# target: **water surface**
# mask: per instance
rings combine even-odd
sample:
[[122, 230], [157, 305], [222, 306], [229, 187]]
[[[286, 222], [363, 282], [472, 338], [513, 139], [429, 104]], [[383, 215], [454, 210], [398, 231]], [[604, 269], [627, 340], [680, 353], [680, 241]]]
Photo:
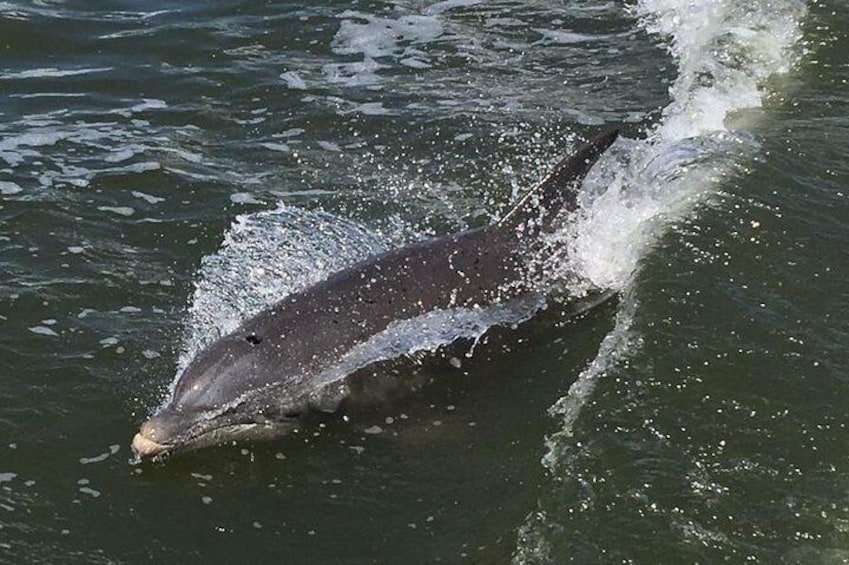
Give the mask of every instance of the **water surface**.
[[[0, 28], [0, 329], [0, 561], [97, 563], [266, 561], [348, 563], [776, 562], [835, 563], [849, 559], [847, 388], [849, 202], [847, 18], [839, 2], [670, 0], [551, 2], [450, 0], [301, 3], [206, 2], [1, 3]], [[331, 419], [277, 443], [209, 449], [159, 465], [131, 466], [128, 443], [139, 423], [162, 402], [179, 367], [206, 341], [279, 296], [377, 250], [490, 222], [576, 143], [609, 124], [623, 127], [623, 138], [586, 182], [582, 210], [555, 237], [562, 252], [547, 266], [569, 294], [613, 288], [620, 298], [582, 317], [566, 320], [557, 304], [519, 329], [500, 328], [473, 347], [469, 340], [410, 360], [405, 370], [434, 378], [435, 386], [351, 423]]]

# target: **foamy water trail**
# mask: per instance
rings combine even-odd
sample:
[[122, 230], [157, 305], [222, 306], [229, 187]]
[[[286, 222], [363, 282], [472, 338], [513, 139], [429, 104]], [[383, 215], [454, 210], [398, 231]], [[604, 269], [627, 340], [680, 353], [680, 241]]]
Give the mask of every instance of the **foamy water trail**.
[[[706, 3], [675, 0], [644, 0], [634, 8], [643, 26], [666, 41], [679, 66], [679, 76], [670, 89], [674, 101], [663, 111], [663, 118], [642, 142], [627, 141], [613, 162], [609, 161], [588, 179], [580, 214], [560, 237], [566, 237], [569, 251], [566, 267], [584, 277], [574, 290], [580, 292], [581, 284], [624, 291], [629, 289], [641, 258], [650, 251], [657, 236], [676, 220], [687, 217], [696, 204], [713, 195], [724, 177], [733, 172], [758, 148], [754, 136], [734, 129], [733, 112], [762, 105], [764, 80], [791, 67], [796, 56], [795, 46], [801, 38], [800, 23], [805, 11], [803, 4], [793, 1], [762, 7], [728, 1]], [[622, 332], [629, 316], [623, 317], [615, 331]]]
[[[594, 287], [617, 289], [623, 294], [614, 328], [602, 343], [596, 358], [579, 376], [566, 395], [550, 408], [551, 415], [561, 418], [560, 430], [549, 438], [543, 463], [555, 476], [568, 476], [573, 455], [569, 453], [575, 423], [601, 377], [625, 367], [627, 358], [640, 347], [640, 336], [634, 331], [634, 321], [639, 312], [638, 289], [633, 286], [641, 258], [650, 253], [655, 240], [674, 222], [692, 214], [695, 205], [715, 194], [723, 179], [749, 160], [758, 147], [754, 135], [735, 129], [736, 112], [763, 105], [766, 78], [790, 70], [799, 56], [802, 20], [807, 12], [804, 3], [794, 0], [760, 3], [725, 0], [706, 2], [691, 0], [640, 0], [633, 9], [641, 25], [665, 44], [678, 65], [678, 75], [670, 89], [672, 100], [644, 141], [627, 141], [588, 178], [581, 212], [559, 236], [568, 247], [568, 257], [561, 268], [579, 274], [572, 290], [578, 294]], [[545, 562], [551, 558], [549, 532], [557, 531], [558, 517], [542, 511], [531, 516], [520, 530], [514, 563]]]
[[791, 0], [765, 5], [728, 0], [705, 2], [681, 0], [643, 0], [633, 9], [644, 27], [664, 41], [678, 65], [678, 77], [670, 88], [672, 102], [664, 109], [661, 121], [649, 131], [646, 141], [629, 143], [618, 163], [589, 178], [582, 205], [583, 212], [570, 229], [570, 267], [598, 287], [625, 290], [641, 256], [649, 249], [658, 231], [676, 219], [686, 217], [695, 204], [714, 192], [719, 182], [758, 148], [754, 137], [735, 128], [734, 112], [762, 106], [764, 83], [769, 76], [789, 70], [796, 59], [801, 34], [800, 23], [805, 13], [804, 3]]

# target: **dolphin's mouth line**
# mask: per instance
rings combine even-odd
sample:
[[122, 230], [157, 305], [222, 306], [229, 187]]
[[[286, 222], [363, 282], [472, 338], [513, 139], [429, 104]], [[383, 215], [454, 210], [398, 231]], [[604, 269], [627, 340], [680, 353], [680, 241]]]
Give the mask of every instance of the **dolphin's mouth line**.
[[140, 431], [133, 437], [132, 448], [137, 460], [152, 458], [158, 459], [176, 451], [188, 451], [210, 444], [216, 444], [223, 443], [215, 437], [223, 435], [230, 437], [234, 441], [240, 440], [239, 435], [245, 433], [249, 430], [263, 429], [267, 431], [269, 436], [275, 435], [274, 430], [287, 426], [293, 425], [297, 422], [298, 414], [286, 416], [278, 420], [269, 419], [264, 421], [258, 421], [254, 419], [240, 419], [234, 418], [230, 421], [218, 422], [213, 428], [204, 425], [215, 421], [215, 416], [208, 418], [190, 428], [187, 432], [177, 435], [166, 442], [160, 443]]

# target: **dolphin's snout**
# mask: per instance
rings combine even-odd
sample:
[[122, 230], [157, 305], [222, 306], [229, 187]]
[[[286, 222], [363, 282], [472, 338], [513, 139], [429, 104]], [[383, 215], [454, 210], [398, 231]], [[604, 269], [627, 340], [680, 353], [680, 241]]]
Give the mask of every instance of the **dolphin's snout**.
[[140, 458], [155, 456], [169, 450], [170, 445], [180, 429], [182, 420], [181, 415], [172, 410], [165, 409], [144, 423], [134, 437], [132, 443], [132, 451]]
[[157, 425], [159, 419], [161, 422], [161, 418], [154, 417], [141, 425], [138, 436], [139, 435], [150, 441], [156, 441], [162, 434], [160, 429], [161, 425]]
[[167, 450], [167, 446], [154, 441], [145, 436], [141, 431], [134, 436], [132, 443], [132, 449], [135, 455], [140, 458], [150, 457], [162, 453]]

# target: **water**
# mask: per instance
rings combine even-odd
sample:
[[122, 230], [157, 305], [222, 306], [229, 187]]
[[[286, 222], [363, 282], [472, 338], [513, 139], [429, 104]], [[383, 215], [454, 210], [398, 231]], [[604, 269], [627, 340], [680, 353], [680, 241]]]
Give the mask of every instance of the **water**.
[[[0, 386], [0, 562], [282, 561], [291, 562], [742, 562], [837, 563], [849, 560], [846, 430], [849, 207], [847, 17], [840, 2], [660, 1], [555, 3], [450, 1], [264, 5], [252, 3], [111, 3], [92, 8], [58, 2], [0, 3], [3, 64], [0, 70]], [[177, 370], [199, 346], [264, 304], [377, 250], [496, 219], [559, 156], [606, 124], [624, 125], [624, 137], [586, 181], [582, 211], [552, 237], [557, 254], [546, 268], [571, 294], [613, 288], [620, 298], [576, 319], [564, 320], [558, 304], [514, 330], [509, 326], [433, 354], [415, 353], [399, 370], [435, 382], [418, 395], [348, 422], [331, 419], [278, 443], [205, 450], [158, 466], [131, 466], [128, 443], [138, 424], [162, 401]], [[427, 348], [455, 333], [425, 335]]]

